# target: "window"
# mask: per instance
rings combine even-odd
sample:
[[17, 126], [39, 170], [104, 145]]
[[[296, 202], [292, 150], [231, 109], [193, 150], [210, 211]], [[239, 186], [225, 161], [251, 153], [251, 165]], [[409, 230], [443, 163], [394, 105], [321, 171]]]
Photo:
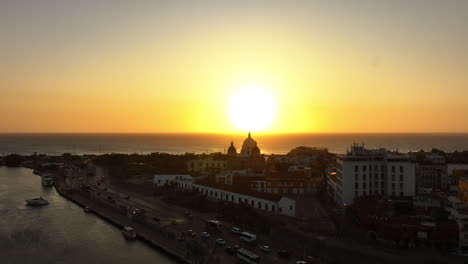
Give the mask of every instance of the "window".
[[358, 196], [358, 191], [355, 191], [355, 196]]
[[366, 189], [366, 183], [363, 183], [362, 185], [363, 189]]
[[378, 169], [378, 165], [374, 165], [374, 170], [377, 171]]
[[395, 196], [395, 192], [392, 192], [392, 196]]
[[392, 190], [395, 190], [395, 183], [392, 183]]
[[367, 167], [368, 166], [364, 165], [362, 167], [363, 171], [366, 171]]
[[359, 168], [358, 170], [358, 165], [355, 165], [355, 172], [358, 172]]
[[400, 192], [400, 196], [402, 197], [403, 196], [403, 192]]
[[402, 166], [399, 167], [401, 174], [404, 170], [404, 167]]
[[395, 173], [395, 166], [392, 165], [391, 169], [392, 173]]
[[403, 175], [399, 175], [399, 179], [402, 183], [403, 179]]
[[364, 192], [363, 190], [363, 195], [366, 196], [367, 195], [365, 190]]
[[366, 181], [366, 177], [367, 178], [365, 173], [364, 175], [363, 173], [363, 181]]
[[355, 174], [355, 181], [358, 181], [358, 174]]
[[258, 202], [258, 208], [261, 209], [262, 208], [261, 203], [262, 202]]
[[254, 201], [252, 199], [251, 204], [251, 206], [254, 207]]
[[399, 187], [400, 185], [400, 189], [403, 189], [403, 183], [400, 183]]
[[359, 187], [358, 188], [358, 183], [355, 183], [355, 189], [356, 191]]
[[280, 206], [279, 208], [279, 212], [281, 213], [282, 212], [282, 208]]
[[395, 181], [395, 175], [392, 175], [392, 181]]
[[381, 184], [381, 185], [382, 190], [385, 186], [384, 181], [382, 181]]
[[383, 194], [384, 196], [385, 192], [382, 188], [381, 193], [382, 196]]
[[293, 206], [291, 204], [290, 206], [290, 210], [293, 210]]

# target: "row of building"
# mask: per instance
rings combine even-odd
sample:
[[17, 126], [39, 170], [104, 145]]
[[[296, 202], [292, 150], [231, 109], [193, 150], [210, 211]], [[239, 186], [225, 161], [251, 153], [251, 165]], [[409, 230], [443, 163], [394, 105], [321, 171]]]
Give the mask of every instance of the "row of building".
[[[198, 159], [190, 160], [187, 165], [187, 170], [191, 175], [154, 175], [154, 184], [159, 187], [170, 184], [175, 184], [178, 188], [194, 190], [204, 194], [211, 199], [223, 200], [235, 203], [241, 203], [254, 208], [272, 213], [296, 217], [305, 217], [307, 214], [299, 214], [302, 210], [297, 210], [296, 202], [301, 197], [316, 193], [324, 184], [324, 172], [312, 167], [313, 161], [322, 155], [328, 154], [328, 150], [321, 148], [298, 147], [286, 155], [274, 155], [268, 156], [262, 155], [257, 143], [249, 133], [242, 145], [242, 149], [238, 153], [232, 141], [225, 155], [215, 154]], [[192, 175], [196, 175], [195, 179]]]
[[385, 149], [366, 149], [363, 145], [353, 144], [348, 152], [342, 155], [337, 155], [335, 166], [329, 172], [327, 176], [328, 191], [330, 195], [337, 204], [345, 206], [351, 204], [356, 197], [375, 195], [391, 197], [412, 197], [418, 194], [436, 191], [440, 191], [449, 193], [457, 191], [459, 179], [468, 168], [468, 164], [448, 164], [443, 156], [439, 154], [430, 152], [411, 152], [407, 154], [389, 151]]

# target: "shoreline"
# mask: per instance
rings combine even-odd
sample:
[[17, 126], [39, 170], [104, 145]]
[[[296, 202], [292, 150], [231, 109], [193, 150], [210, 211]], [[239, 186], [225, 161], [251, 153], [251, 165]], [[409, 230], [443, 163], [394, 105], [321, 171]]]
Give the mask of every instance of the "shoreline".
[[[124, 224], [115, 217], [109, 216], [109, 215], [94, 207], [90, 206], [91, 203], [86, 203], [83, 201], [85, 197], [80, 197], [83, 199], [78, 199], [69, 194], [65, 191], [61, 189], [58, 184], [54, 184], [54, 187], [58, 194], [77, 205], [83, 208], [87, 206], [93, 208], [93, 214], [94, 214], [105, 221], [121, 229], [126, 225]], [[153, 248], [170, 257], [175, 260], [179, 263], [183, 263], [190, 264], [194, 263], [185, 258], [179, 254], [170, 249], [166, 247], [161, 245], [154, 240], [150, 238], [145, 234], [141, 232], [137, 232], [137, 239], [143, 242]], [[54, 181], [59, 179], [55, 177]]]

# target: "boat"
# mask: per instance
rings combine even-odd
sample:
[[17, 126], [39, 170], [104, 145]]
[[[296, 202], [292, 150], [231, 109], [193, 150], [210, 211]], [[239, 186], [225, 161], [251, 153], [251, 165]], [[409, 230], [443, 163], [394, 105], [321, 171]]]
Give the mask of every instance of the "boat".
[[137, 234], [136, 234], [135, 230], [131, 227], [127, 227], [129, 226], [125, 227], [124, 227], [122, 231], [123, 236], [127, 239], [131, 239], [132, 240], [136, 239]]
[[41, 176], [41, 181], [43, 186], [53, 186], [54, 182], [53, 179], [53, 175], [51, 174], [44, 174], [42, 175]]
[[25, 200], [28, 205], [35, 205], [33, 206], [40, 205], [47, 205], [50, 203], [47, 200], [41, 197], [37, 198], [35, 198], [27, 200]]

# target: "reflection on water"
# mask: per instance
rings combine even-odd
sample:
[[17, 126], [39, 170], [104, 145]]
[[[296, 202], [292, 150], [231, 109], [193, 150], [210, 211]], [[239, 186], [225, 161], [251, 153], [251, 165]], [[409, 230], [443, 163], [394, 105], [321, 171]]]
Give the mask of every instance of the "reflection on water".
[[[174, 260], [140, 242], [128, 242], [120, 235], [120, 230], [91, 214], [84, 213], [82, 209], [59, 195], [54, 188], [42, 187], [39, 177], [32, 174], [32, 170], [21, 168], [12, 168], [0, 167], [0, 231], [0, 263], [33, 263], [37, 264], [48, 263], [84, 263], [88, 264], [95, 263], [176, 263]], [[24, 199], [39, 197], [40, 195], [49, 201], [50, 205], [42, 207], [34, 207], [26, 206]]]

